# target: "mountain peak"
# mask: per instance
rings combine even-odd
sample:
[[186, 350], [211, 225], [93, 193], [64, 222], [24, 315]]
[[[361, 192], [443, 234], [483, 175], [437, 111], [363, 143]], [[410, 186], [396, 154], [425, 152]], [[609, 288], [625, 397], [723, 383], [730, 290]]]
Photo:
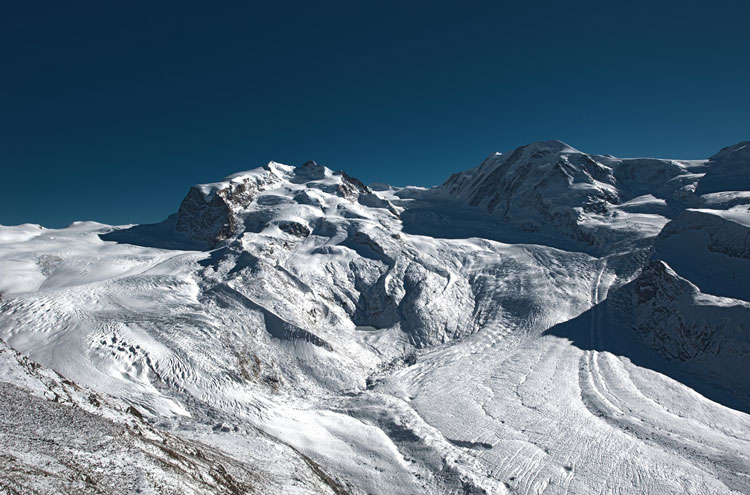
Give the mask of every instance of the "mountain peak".
[[553, 153], [580, 152], [561, 140], [554, 139], [552, 140], [537, 141], [521, 147], [518, 149], [522, 149], [536, 151], [545, 151]]
[[294, 169], [295, 174], [299, 177], [304, 178], [310, 180], [317, 180], [325, 178], [327, 174], [327, 171], [330, 172], [325, 166], [317, 164], [314, 160], [308, 160], [302, 165]]
[[717, 153], [710, 157], [709, 160], [713, 162], [736, 163], [750, 163], [750, 141], [743, 141], [734, 145], [723, 148]]

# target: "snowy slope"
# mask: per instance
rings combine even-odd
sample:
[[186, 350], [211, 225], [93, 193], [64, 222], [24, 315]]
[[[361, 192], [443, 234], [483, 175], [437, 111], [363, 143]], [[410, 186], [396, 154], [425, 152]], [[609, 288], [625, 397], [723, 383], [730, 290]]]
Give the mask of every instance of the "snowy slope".
[[[722, 169], [747, 170], [741, 144], [706, 160], [623, 159], [583, 153], [559, 141], [547, 141], [492, 155], [477, 168], [456, 174], [436, 189], [366, 186], [355, 178], [312, 162], [296, 167], [276, 163], [191, 188], [175, 215], [156, 225], [114, 227], [85, 221], [60, 230], [30, 225], [0, 228], [0, 338], [21, 353], [126, 409], [132, 405], [143, 417], [143, 427], [188, 448], [200, 443], [235, 461], [236, 474], [249, 467], [264, 473], [264, 481], [242, 485], [265, 493], [325, 493], [587, 493], [640, 491], [654, 493], [740, 493], [750, 491], [750, 384], [742, 373], [748, 356], [750, 193]], [[122, 426], [118, 416], [90, 426], [91, 434]], [[190, 474], [173, 472], [176, 485], [193, 486]], [[33, 407], [14, 389], [16, 408]], [[198, 492], [222, 491], [216, 483], [194, 489]]]
[[3, 399], [0, 405], [0, 443], [3, 460], [0, 470], [0, 487], [6, 493], [163, 493], [186, 494], [259, 493], [336, 493], [337, 486], [328, 484], [319, 467], [290, 447], [269, 437], [255, 436], [256, 450], [266, 452], [263, 458], [232, 456], [195, 438], [175, 436], [146, 422], [138, 410], [116, 399], [80, 386], [22, 356], [0, 340], [0, 387]]

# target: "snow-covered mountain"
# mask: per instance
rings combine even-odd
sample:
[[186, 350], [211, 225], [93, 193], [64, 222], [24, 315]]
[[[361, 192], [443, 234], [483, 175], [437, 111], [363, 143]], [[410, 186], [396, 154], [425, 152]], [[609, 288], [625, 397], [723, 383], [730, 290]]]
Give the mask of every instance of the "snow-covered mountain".
[[479, 167], [453, 175], [445, 184], [428, 192], [439, 197], [460, 201], [487, 211], [507, 223], [529, 232], [547, 231], [554, 236], [562, 235], [594, 247], [601, 253], [613, 251], [618, 243], [631, 244], [638, 240], [654, 236], [674, 213], [693, 203], [695, 187], [706, 168], [705, 161], [688, 161], [645, 159], [618, 159], [611, 156], [591, 155], [579, 151], [560, 141], [545, 141], [524, 146], [506, 154], [496, 153], [487, 158]]
[[[115, 227], [83, 221], [59, 230], [30, 225], [0, 228], [0, 336], [6, 344], [0, 375], [8, 393], [7, 418], [32, 410], [47, 427], [33, 438], [60, 446], [45, 454], [57, 468], [43, 471], [24, 443], [35, 427], [31, 423], [6, 421], [0, 434], [9, 462], [0, 471], [0, 485], [12, 490], [116, 492], [101, 466], [111, 466], [112, 479], [129, 478], [142, 493], [561, 493], [640, 492], [663, 493], [742, 493], [750, 490], [750, 383], [746, 370], [750, 349], [750, 162], [747, 142], [723, 149], [708, 160], [623, 159], [583, 153], [559, 141], [546, 141], [491, 155], [478, 167], [456, 174], [436, 188], [373, 186], [310, 161], [298, 167], [274, 163], [191, 188], [175, 214], [159, 224]], [[100, 449], [65, 442], [76, 435], [59, 422], [73, 421]], [[145, 438], [130, 446], [103, 439], [138, 430]], [[78, 461], [72, 465], [62, 462], [72, 448]], [[155, 448], [167, 443], [175, 456]]]

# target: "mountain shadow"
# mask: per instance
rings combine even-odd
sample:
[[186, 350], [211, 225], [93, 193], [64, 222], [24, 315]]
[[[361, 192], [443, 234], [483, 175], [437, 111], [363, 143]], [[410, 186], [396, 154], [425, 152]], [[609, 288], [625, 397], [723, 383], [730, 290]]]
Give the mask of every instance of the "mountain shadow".
[[581, 252], [595, 256], [601, 255], [601, 248], [563, 236], [559, 233], [539, 231], [525, 231], [502, 221], [502, 219], [477, 207], [466, 206], [458, 203], [452, 204], [441, 201], [419, 200], [398, 205], [406, 208], [400, 215], [404, 233], [446, 239], [465, 239], [475, 237], [508, 244], [541, 244], [567, 251]]
[[[656, 349], [648, 347], [644, 341], [638, 339], [637, 332], [627, 324], [627, 320], [623, 317], [622, 308], [612, 307], [621, 305], [618, 300], [613, 301], [611, 293], [609, 298], [575, 318], [551, 327], [542, 334], [566, 339], [582, 350], [590, 350], [609, 353], [628, 358], [634, 365], [652, 370], [675, 380], [692, 389], [710, 400], [736, 410], [750, 414], [750, 401], [748, 397], [746, 384], [737, 387], [729, 386], [731, 379], [737, 377], [722, 377], [717, 371], [721, 372], [721, 362], [711, 362], [711, 356], [698, 356], [693, 360], [670, 359], [658, 353]], [[614, 292], [628, 290], [626, 286]], [[616, 298], [623, 294], [614, 294]]]
[[164, 221], [156, 224], [144, 224], [115, 230], [98, 236], [103, 240], [146, 247], [162, 249], [196, 251], [207, 251], [210, 247], [204, 242], [191, 239], [184, 233], [175, 231], [177, 215], [173, 214]]

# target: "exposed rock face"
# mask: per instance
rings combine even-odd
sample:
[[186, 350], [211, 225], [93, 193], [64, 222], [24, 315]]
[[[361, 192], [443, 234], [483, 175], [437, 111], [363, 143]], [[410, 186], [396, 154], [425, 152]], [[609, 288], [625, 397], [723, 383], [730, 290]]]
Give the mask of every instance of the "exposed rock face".
[[356, 201], [362, 193], [366, 195], [373, 192], [359, 180], [349, 175], [346, 172], [340, 171], [335, 173], [336, 175], [340, 175], [342, 179], [337, 189], [338, 193], [342, 196], [352, 201]]
[[297, 222], [289, 221], [281, 221], [278, 225], [281, 230], [297, 237], [306, 237], [310, 235], [311, 231], [307, 226]]
[[249, 206], [259, 192], [281, 181], [277, 169], [278, 165], [271, 162], [263, 168], [257, 170], [250, 174], [238, 174], [229, 177], [222, 182], [192, 187], [178, 209], [176, 231], [187, 233], [190, 239], [203, 241], [212, 247], [241, 230], [240, 212]]
[[635, 327], [649, 346], [668, 358], [686, 361], [706, 352], [713, 345], [715, 333], [722, 331], [704, 320], [686, 319], [685, 309], [693, 305], [694, 299], [699, 292], [695, 286], [679, 276], [662, 261], [651, 261], [635, 282], [634, 289], [636, 308]]
[[750, 359], [750, 303], [741, 300], [718, 297], [702, 293], [698, 287], [679, 275], [663, 261], [653, 259], [643, 270], [638, 278], [618, 294], [612, 296], [614, 305], [623, 304], [622, 297], [631, 299], [623, 305], [632, 318], [632, 326], [639, 340], [648, 348], [668, 359], [680, 362], [679, 366], [721, 386], [730, 385], [745, 390], [750, 389], [750, 382], [743, 371]]
[[192, 187], [179, 207], [176, 231], [187, 233], [191, 239], [205, 241], [212, 245], [230, 236], [236, 230], [236, 220], [223, 194], [215, 194], [209, 201], [197, 188]]

